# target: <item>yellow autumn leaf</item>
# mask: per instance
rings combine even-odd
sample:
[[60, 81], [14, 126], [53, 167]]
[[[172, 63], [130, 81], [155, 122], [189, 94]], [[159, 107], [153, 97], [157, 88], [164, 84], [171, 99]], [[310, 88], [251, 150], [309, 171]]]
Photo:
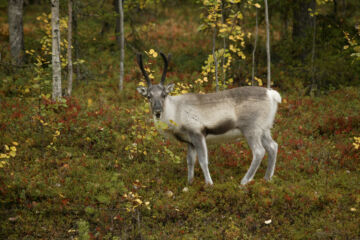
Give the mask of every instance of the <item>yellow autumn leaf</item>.
[[8, 151], [9, 151], [9, 149], [8, 145], [5, 145], [5, 150]]
[[175, 126], [177, 126], [177, 123], [174, 121], [170, 119], [170, 121], [169, 119], [170, 123], [174, 125]]
[[93, 102], [91, 98], [88, 98], [87, 103], [88, 107], [91, 107]]
[[254, 6], [257, 8], [261, 8], [261, 5], [259, 3], [255, 3]]
[[135, 199], [134, 201], [139, 204], [139, 205], [143, 203], [140, 199]]
[[15, 157], [16, 156], [16, 152], [12, 151], [8, 154], [12, 157]]
[[11, 146], [10, 149], [11, 151], [16, 152], [16, 147], [15, 146]]

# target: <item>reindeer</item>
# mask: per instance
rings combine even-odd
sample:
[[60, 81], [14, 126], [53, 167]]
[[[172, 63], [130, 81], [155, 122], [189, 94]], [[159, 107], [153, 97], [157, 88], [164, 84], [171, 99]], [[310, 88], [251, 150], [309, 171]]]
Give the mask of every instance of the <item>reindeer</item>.
[[274, 173], [278, 148], [278, 144], [272, 139], [270, 130], [272, 127], [277, 109], [277, 105], [281, 102], [281, 96], [277, 91], [260, 87], [239, 87], [214, 93], [202, 94], [197, 94], [191, 93], [174, 96], [169, 95], [172, 91], [174, 87], [173, 83], [166, 85], [164, 84], [168, 67], [168, 60], [164, 54], [160, 53], [164, 63], [164, 67], [160, 83], [156, 85], [152, 85], [149, 77], [143, 66], [142, 54], [137, 55], [138, 64], [147, 83], [147, 87], [141, 86], [137, 87], [138, 92], [149, 100], [153, 117], [155, 122], [161, 121], [167, 124], [168, 128], [163, 132], [174, 137], [179, 141], [187, 144], [188, 150], [187, 154], [188, 182], [190, 185], [193, 181], [194, 175], [194, 167], [197, 157], [205, 178], [205, 183], [211, 185], [213, 184], [208, 167], [208, 159], [207, 142], [220, 142], [228, 140], [236, 140], [243, 135], [246, 139], [252, 152], [253, 157], [251, 165], [246, 174], [241, 181], [242, 186], [252, 180], [263, 158], [266, 150], [268, 154], [268, 164], [264, 179], [271, 180]]

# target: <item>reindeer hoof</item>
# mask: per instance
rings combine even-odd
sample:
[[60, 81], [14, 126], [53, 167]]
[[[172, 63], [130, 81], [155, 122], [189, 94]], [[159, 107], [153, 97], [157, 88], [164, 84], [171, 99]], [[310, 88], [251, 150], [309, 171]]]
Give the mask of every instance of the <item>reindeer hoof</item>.
[[190, 179], [189, 181], [188, 179], [188, 185], [192, 185], [194, 181], [194, 179]]
[[243, 186], [247, 184], [249, 181], [248, 179], [244, 178], [241, 180], [241, 185], [243, 185]]
[[208, 186], [212, 186], [213, 184], [213, 182], [212, 181], [209, 181], [205, 182], [205, 185]]

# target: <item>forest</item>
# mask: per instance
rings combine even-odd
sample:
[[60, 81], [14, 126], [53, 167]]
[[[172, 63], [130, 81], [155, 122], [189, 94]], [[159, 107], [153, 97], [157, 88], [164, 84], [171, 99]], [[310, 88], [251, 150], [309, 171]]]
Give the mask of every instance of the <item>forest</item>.
[[[0, 239], [112, 239], [360, 239], [360, 1], [353, 0], [68, 0], [0, 0]], [[281, 96], [271, 133], [278, 146], [275, 172], [270, 182], [263, 179], [268, 166], [266, 154], [253, 180], [242, 186], [241, 181], [252, 161], [252, 151], [245, 139], [208, 145], [209, 167], [214, 185], [206, 184], [201, 167], [196, 162], [194, 182], [188, 184], [187, 145], [163, 136], [154, 121], [149, 101], [136, 90], [147, 85], [145, 74], [153, 84], [158, 84], [165, 70], [163, 56], [169, 58], [165, 84], [175, 83], [170, 96], [195, 93], [204, 94], [247, 86], [258, 86], [276, 90]], [[143, 58], [144, 70], [138, 67], [139, 53]]]

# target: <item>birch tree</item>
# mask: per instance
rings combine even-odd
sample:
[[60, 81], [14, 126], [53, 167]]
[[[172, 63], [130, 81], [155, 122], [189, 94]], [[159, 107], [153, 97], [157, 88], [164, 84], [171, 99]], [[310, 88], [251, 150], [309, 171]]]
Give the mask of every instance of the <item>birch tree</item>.
[[[232, 1], [228, 0], [202, 0], [203, 8], [205, 11], [202, 17], [204, 23], [199, 26], [198, 30], [212, 32], [212, 52], [205, 61], [201, 71], [202, 78], [197, 79], [194, 83], [201, 84], [209, 81], [215, 82], [216, 91], [226, 88], [228, 85], [233, 83], [233, 78], [226, 79], [227, 75], [231, 70], [231, 66], [235, 65], [237, 60], [241, 60], [245, 59], [245, 55], [242, 50], [245, 46], [244, 33], [241, 27], [241, 21], [243, 17], [239, 7], [240, 0], [236, 0]], [[223, 42], [222, 47], [216, 51], [216, 42], [217, 38], [221, 38]], [[219, 79], [219, 73], [222, 74], [222, 83]], [[219, 71], [219, 67], [221, 67], [221, 71]]]
[[255, 69], [255, 55], [257, 46], [258, 36], [258, 6], [255, 6], [256, 12], [256, 22], [255, 31], [254, 46], [252, 54], [252, 76], [251, 85], [254, 86]]
[[52, 99], [55, 101], [59, 100], [62, 96], [61, 87], [61, 74], [60, 51], [60, 34], [59, 11], [59, 0], [51, 0], [51, 14], [52, 36]]
[[23, 64], [24, 58], [24, 44], [23, 21], [23, 10], [24, 0], [8, 0], [8, 14], [9, 32], [10, 54], [11, 52], [12, 61], [14, 65], [19, 65]]
[[73, 73], [72, 54], [72, 21], [73, 17], [72, 10], [73, 1], [72, 0], [68, 0], [68, 43], [67, 53], [68, 55], [68, 85], [67, 92], [68, 96], [71, 96], [73, 79]]
[[267, 88], [270, 88], [271, 86], [271, 64], [270, 47], [270, 34], [268, 12], [268, 4], [267, 0], [264, 0], [265, 4], [265, 12], [266, 30], [266, 42], [267, 60]]
[[124, 71], [124, 54], [125, 56], [124, 47], [124, 19], [123, 4], [123, 0], [118, 0], [119, 4], [120, 25], [120, 67], [119, 86], [119, 90], [122, 91], [123, 89]]

